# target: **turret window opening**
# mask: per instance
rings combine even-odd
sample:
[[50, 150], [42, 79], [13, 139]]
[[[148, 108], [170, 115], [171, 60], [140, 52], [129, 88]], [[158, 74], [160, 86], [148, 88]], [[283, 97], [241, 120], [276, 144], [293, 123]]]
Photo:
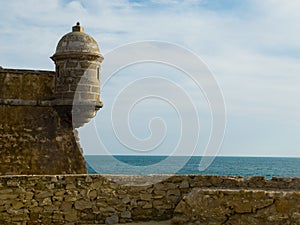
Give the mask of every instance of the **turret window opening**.
[[97, 67], [97, 79], [100, 80], [100, 67]]
[[60, 68], [57, 64], [56, 68], [57, 78], [60, 78]]

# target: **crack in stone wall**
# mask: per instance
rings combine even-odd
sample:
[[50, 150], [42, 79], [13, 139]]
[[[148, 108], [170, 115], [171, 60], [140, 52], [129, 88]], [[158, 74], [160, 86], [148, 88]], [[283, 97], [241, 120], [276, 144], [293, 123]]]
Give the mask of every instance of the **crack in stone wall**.
[[220, 224], [222, 225], [231, 224], [231, 223], [230, 219], [235, 216], [238, 215], [245, 215], [250, 216], [257, 213], [260, 210], [262, 210], [272, 206], [273, 205], [274, 205], [276, 200], [274, 199], [273, 198], [272, 202], [266, 205], [261, 207], [253, 208], [251, 212], [239, 212], [235, 211], [232, 207], [228, 207], [233, 211], [228, 215], [224, 215], [226, 216], [226, 220], [222, 223]]

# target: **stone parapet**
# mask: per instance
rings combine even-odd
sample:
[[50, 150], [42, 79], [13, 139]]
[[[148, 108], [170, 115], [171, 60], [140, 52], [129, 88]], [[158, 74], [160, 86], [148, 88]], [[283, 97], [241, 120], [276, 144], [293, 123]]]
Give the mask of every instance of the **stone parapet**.
[[55, 72], [49, 71], [26, 70], [6, 69], [1, 68], [0, 71], [0, 104], [29, 104], [31, 100], [36, 103], [40, 101], [50, 100], [54, 99], [55, 89]]
[[[170, 176], [166, 175], [139, 176], [121, 175], [44, 175], [40, 176], [34, 175], [32, 176], [0, 176], [0, 224], [109, 224], [122, 223], [134, 221], [161, 220], [173, 219], [174, 224], [221, 224], [226, 221], [233, 222], [230, 224], [253, 224], [251, 223], [235, 222], [247, 217], [239, 217], [239, 212], [250, 211], [261, 211], [266, 208], [264, 213], [259, 214], [260, 222], [264, 219], [275, 222], [282, 221], [287, 224], [292, 221], [296, 224], [300, 224], [299, 197], [299, 184], [300, 178], [274, 178], [270, 180], [266, 180], [260, 177], [251, 177], [247, 179], [240, 177], [185, 175]], [[219, 206], [222, 221], [213, 223], [195, 223], [188, 215], [195, 216], [191, 213], [187, 215], [184, 209], [190, 207], [200, 209], [205, 204], [205, 210], [209, 213], [216, 212]], [[206, 214], [207, 222], [213, 221], [211, 215]], [[187, 200], [192, 198], [197, 207]], [[185, 218], [182, 222], [177, 218]]]
[[[6, 69], [0, 68], [0, 105], [25, 106], [49, 106], [78, 105], [90, 105], [102, 107], [102, 103], [98, 100], [100, 97], [99, 86], [94, 86], [90, 83], [85, 85], [81, 83], [73, 85], [72, 94], [73, 98], [58, 98], [55, 95], [55, 72], [49, 71], [26, 70]], [[65, 92], [68, 93], [68, 88]], [[91, 96], [88, 95], [89, 92]]]

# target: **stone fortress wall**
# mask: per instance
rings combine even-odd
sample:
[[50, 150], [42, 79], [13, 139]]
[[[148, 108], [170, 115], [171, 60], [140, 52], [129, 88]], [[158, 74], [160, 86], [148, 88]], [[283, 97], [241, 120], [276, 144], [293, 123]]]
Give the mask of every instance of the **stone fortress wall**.
[[[73, 131], [72, 122], [67, 117], [61, 116], [55, 108], [53, 101], [55, 98], [55, 72], [47, 71], [18, 70], [10, 69], [0, 69], [0, 116], [1, 120], [0, 127], [0, 174], [4, 175], [11, 174], [55, 174], [78, 173], [86, 173], [85, 161], [82, 155], [80, 146], [77, 143], [76, 131]], [[69, 110], [67, 105], [64, 109]]]
[[101, 63], [103, 59], [96, 41], [89, 35], [85, 33], [83, 28], [78, 22], [70, 32], [63, 36], [58, 43], [55, 53], [51, 58], [55, 64], [56, 72], [48, 71], [20, 70], [0, 68], [0, 175], [16, 174], [82, 174], [87, 173], [85, 162], [75, 128], [82, 126], [94, 117], [96, 113], [102, 106], [100, 99], [100, 75]]
[[240, 177], [185, 175], [168, 176], [164, 175], [139, 176], [121, 175], [36, 175], [32, 176], [0, 176], [0, 224], [112, 224], [129, 222], [133, 221], [162, 220], [172, 219], [172, 223], [177, 225], [200, 224], [276, 224], [280, 225], [291, 224], [300, 224], [300, 194], [299, 190], [300, 178], [274, 178], [267, 180], [263, 177], [251, 177], [247, 179]]
[[255, 177], [247, 179], [240, 177], [198, 176], [194, 175], [180, 176], [155, 175], [142, 177], [119, 175], [87, 175], [86, 167], [75, 129], [89, 121], [102, 106], [100, 99], [100, 69], [103, 58], [96, 41], [90, 36], [84, 33], [82, 28], [78, 22], [69, 33], [63, 36], [59, 42], [55, 53], [52, 57], [56, 67], [56, 72], [46, 71], [20, 70], [0, 68], [0, 224], [106, 224], [114, 224], [135, 221], [172, 219], [173, 225], [212, 224], [246, 224], [273, 225], [300, 224], [300, 178], [275, 178], [266, 181], [263, 177]]

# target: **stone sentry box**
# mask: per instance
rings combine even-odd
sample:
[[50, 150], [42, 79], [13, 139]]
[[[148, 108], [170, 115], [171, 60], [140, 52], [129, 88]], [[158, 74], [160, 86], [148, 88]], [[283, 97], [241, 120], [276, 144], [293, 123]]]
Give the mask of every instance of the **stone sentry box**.
[[55, 91], [55, 105], [58, 110], [63, 116], [65, 113], [65, 106], [68, 105], [73, 108], [72, 112], [73, 116], [72, 118], [74, 127], [77, 127], [89, 121], [95, 114], [96, 110], [102, 107], [102, 103], [100, 101], [100, 68], [103, 57], [100, 53], [97, 42], [89, 35], [85, 33], [83, 28], [78, 22], [76, 26], [73, 27], [71, 32], [62, 37], [57, 46], [55, 54], [50, 58], [55, 62], [56, 68]]
[[50, 58], [55, 62], [56, 72], [10, 69], [4, 69], [0, 67], [0, 162], [0, 175], [19, 174], [61, 174], [78, 173], [82, 174], [87, 172], [84, 158], [78, 141], [77, 132], [73, 129], [83, 125], [94, 117], [96, 113], [102, 106], [100, 99], [100, 75], [101, 63], [103, 59], [96, 41], [89, 35], [85, 33], [83, 28], [78, 22], [70, 32], [62, 37], [57, 46], [55, 54]]

